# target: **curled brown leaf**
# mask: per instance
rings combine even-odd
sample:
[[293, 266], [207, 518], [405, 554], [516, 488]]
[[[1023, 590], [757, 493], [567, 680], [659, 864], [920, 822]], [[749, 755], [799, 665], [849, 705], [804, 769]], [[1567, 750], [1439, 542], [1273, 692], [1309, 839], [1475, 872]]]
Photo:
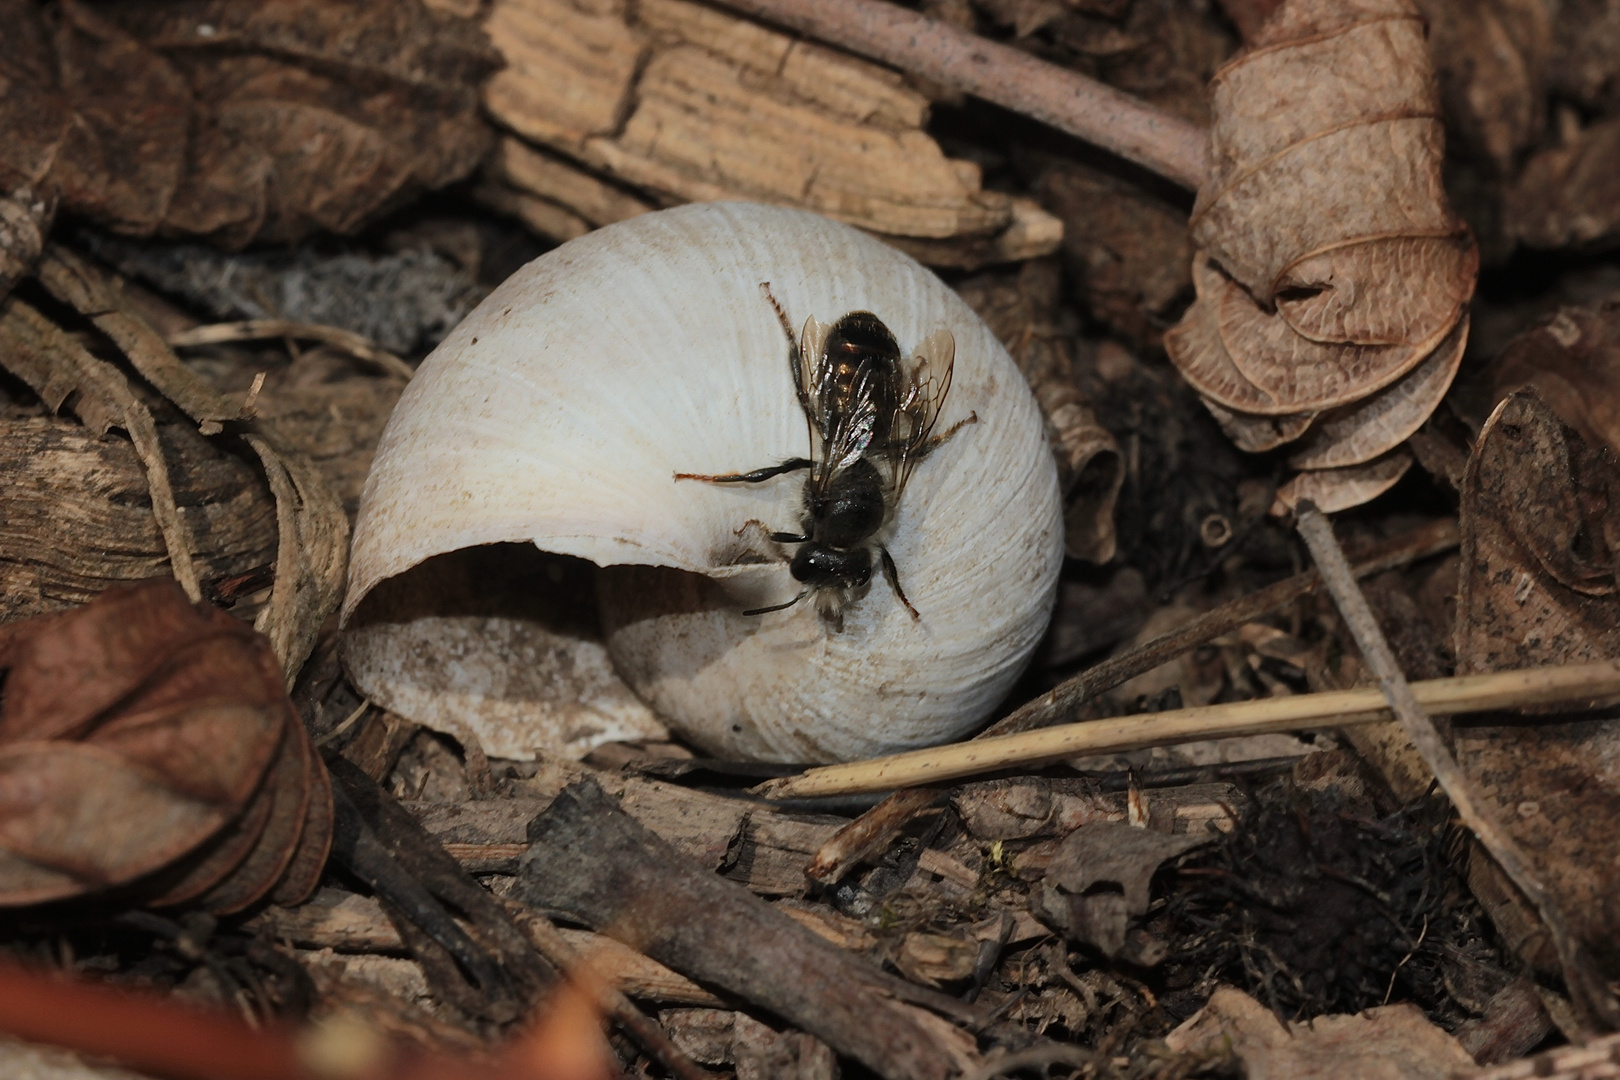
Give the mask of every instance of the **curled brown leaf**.
[[148, 902], [202, 901], [215, 910], [234, 910], [272, 890], [296, 855], [312, 799], [330, 797], [311, 770], [320, 766], [282, 685], [281, 669], [267, 640], [217, 608], [191, 604], [171, 579], [112, 588], [84, 607], [0, 626], [0, 669], [7, 670], [0, 706], [0, 906], [29, 904], [126, 887]]
[[[1441, 180], [1444, 135], [1422, 16], [1411, 0], [1289, 0], [1255, 31], [1247, 48], [1218, 72], [1212, 83], [1211, 171], [1193, 211], [1195, 303], [1164, 340], [1170, 356], [1232, 439], [1244, 450], [1265, 451], [1304, 438], [1289, 464], [1311, 472], [1283, 487], [1279, 507], [1309, 493], [1322, 507], [1346, 508], [1388, 489], [1411, 462], [1389, 451], [1419, 428], [1450, 386], [1466, 339], [1464, 317], [1478, 270], [1478, 249], [1448, 205]], [[1327, 475], [1335, 467], [1355, 470], [1342, 476]]]

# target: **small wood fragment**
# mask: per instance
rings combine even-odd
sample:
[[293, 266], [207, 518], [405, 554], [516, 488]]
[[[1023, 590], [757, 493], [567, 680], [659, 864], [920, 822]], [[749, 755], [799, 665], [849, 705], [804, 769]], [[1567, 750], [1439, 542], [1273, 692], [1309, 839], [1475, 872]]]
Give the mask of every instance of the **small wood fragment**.
[[896, 792], [849, 824], [840, 829], [818, 849], [804, 874], [821, 884], [830, 884], [841, 879], [857, 866], [886, 850], [889, 844], [914, 817], [928, 808], [941, 796], [939, 792], [924, 787]]
[[[528, 827], [532, 846], [520, 873], [516, 896], [533, 907], [564, 912], [700, 982], [722, 987], [775, 1014], [892, 1080], [939, 1080], [964, 1070], [973, 1059], [971, 1040], [943, 1022], [903, 1003], [902, 996], [917, 1000], [918, 991], [837, 949], [737, 886], [693, 864], [628, 816], [596, 784], [580, 783], [569, 787]], [[933, 1004], [967, 1016], [972, 1012], [951, 999], [933, 998]]]
[[1033, 117], [1137, 163], [1180, 185], [1196, 190], [1206, 179], [1207, 136], [1201, 128], [1151, 107], [1129, 95], [1010, 47], [983, 39], [894, 4], [868, 0], [725, 0], [725, 6], [775, 22]]

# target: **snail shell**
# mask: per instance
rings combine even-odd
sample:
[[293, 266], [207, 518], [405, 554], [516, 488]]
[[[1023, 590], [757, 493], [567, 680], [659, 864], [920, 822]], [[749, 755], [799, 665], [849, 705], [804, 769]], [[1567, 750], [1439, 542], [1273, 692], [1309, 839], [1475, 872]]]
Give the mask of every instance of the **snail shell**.
[[[345, 621], [377, 585], [438, 554], [515, 540], [598, 564], [605, 645], [620, 676], [677, 731], [706, 752], [728, 757], [801, 762], [842, 760], [947, 741], [971, 731], [1009, 690], [1045, 629], [1062, 555], [1061, 511], [1055, 468], [1036, 403], [1004, 347], [956, 294], [915, 261], [853, 228], [807, 213], [759, 204], [687, 205], [610, 225], [549, 252], [502, 283], [424, 362], [389, 422], [367, 481], [354, 535]], [[876, 313], [895, 334], [905, 355], [941, 328], [955, 335], [955, 375], [938, 427], [978, 416], [918, 465], [883, 536], [919, 619], [913, 619], [880, 574], [849, 606], [839, 633], [808, 603], [754, 617], [742, 610], [788, 600], [800, 590], [769, 530], [797, 531], [803, 512], [804, 472], [753, 485], [676, 481], [672, 474], [744, 472], [807, 454], [809, 434], [792, 382], [787, 337], [759, 286], [765, 281], [795, 327], [862, 309]], [[351, 677], [374, 701], [389, 702], [387, 680], [349, 655]]]

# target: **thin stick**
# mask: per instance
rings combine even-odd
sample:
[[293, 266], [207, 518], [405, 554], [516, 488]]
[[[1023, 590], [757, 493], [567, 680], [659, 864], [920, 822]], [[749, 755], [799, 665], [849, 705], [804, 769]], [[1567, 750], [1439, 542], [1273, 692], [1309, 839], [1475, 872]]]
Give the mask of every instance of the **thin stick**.
[[513, 901], [503, 901], [503, 907], [539, 953], [558, 970], [575, 979], [577, 986], [592, 997], [594, 1006], [618, 1023], [654, 1059], [680, 1080], [712, 1080], [712, 1074], [698, 1066], [664, 1034], [663, 1029], [639, 1010], [621, 991], [581, 967], [579, 955], [548, 918]]
[[1027, 115], [1108, 150], [1194, 191], [1206, 180], [1207, 134], [1203, 129], [1100, 82], [881, 0], [718, 0], [723, 6], [751, 14]]
[[[1208, 738], [1293, 731], [1387, 721], [1393, 714], [1379, 689], [1367, 688], [1257, 700], [1076, 723], [808, 770], [801, 775], [770, 781], [753, 790], [769, 798], [805, 797], [888, 790], [943, 783], [998, 770], [1044, 764], [1079, 755], [1118, 752]], [[1620, 694], [1620, 663], [1603, 661], [1423, 681], [1410, 686], [1417, 699], [1434, 716], [1547, 704], [1586, 708]]]
[[1296, 506], [1297, 525], [1367, 665], [1379, 682], [1379, 691], [1466, 825], [1521, 892], [1534, 905], [1556, 946], [1572, 996], [1611, 1028], [1620, 1020], [1620, 1009], [1590, 966], [1557, 906], [1533, 872], [1523, 852], [1479, 798], [1472, 783], [1456, 761], [1402, 671], [1334, 535], [1331, 523], [1308, 499]]
[[414, 370], [395, 354], [379, 348], [363, 336], [337, 327], [284, 320], [260, 319], [205, 325], [168, 336], [167, 341], [171, 347], [186, 347], [281, 338], [318, 341], [332, 346], [360, 360], [373, 364], [388, 373], [409, 381], [414, 375]]
[[[1022, 707], [978, 735], [980, 739], [1031, 730], [1073, 720], [1081, 705], [1122, 683], [1321, 588], [1322, 575], [1314, 568], [1222, 605], [1138, 647], [1099, 663]], [[1444, 518], [1369, 550], [1353, 570], [1356, 577], [1365, 577], [1455, 548], [1460, 540], [1456, 521]]]

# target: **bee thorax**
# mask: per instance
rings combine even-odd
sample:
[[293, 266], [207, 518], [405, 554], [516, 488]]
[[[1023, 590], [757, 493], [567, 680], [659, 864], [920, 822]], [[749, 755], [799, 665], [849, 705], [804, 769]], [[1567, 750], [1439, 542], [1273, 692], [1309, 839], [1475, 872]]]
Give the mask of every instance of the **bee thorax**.
[[790, 572], [796, 580], [813, 587], [836, 588], [860, 588], [870, 581], [872, 570], [872, 553], [865, 547], [839, 551], [813, 542], [801, 547], [791, 561]]

